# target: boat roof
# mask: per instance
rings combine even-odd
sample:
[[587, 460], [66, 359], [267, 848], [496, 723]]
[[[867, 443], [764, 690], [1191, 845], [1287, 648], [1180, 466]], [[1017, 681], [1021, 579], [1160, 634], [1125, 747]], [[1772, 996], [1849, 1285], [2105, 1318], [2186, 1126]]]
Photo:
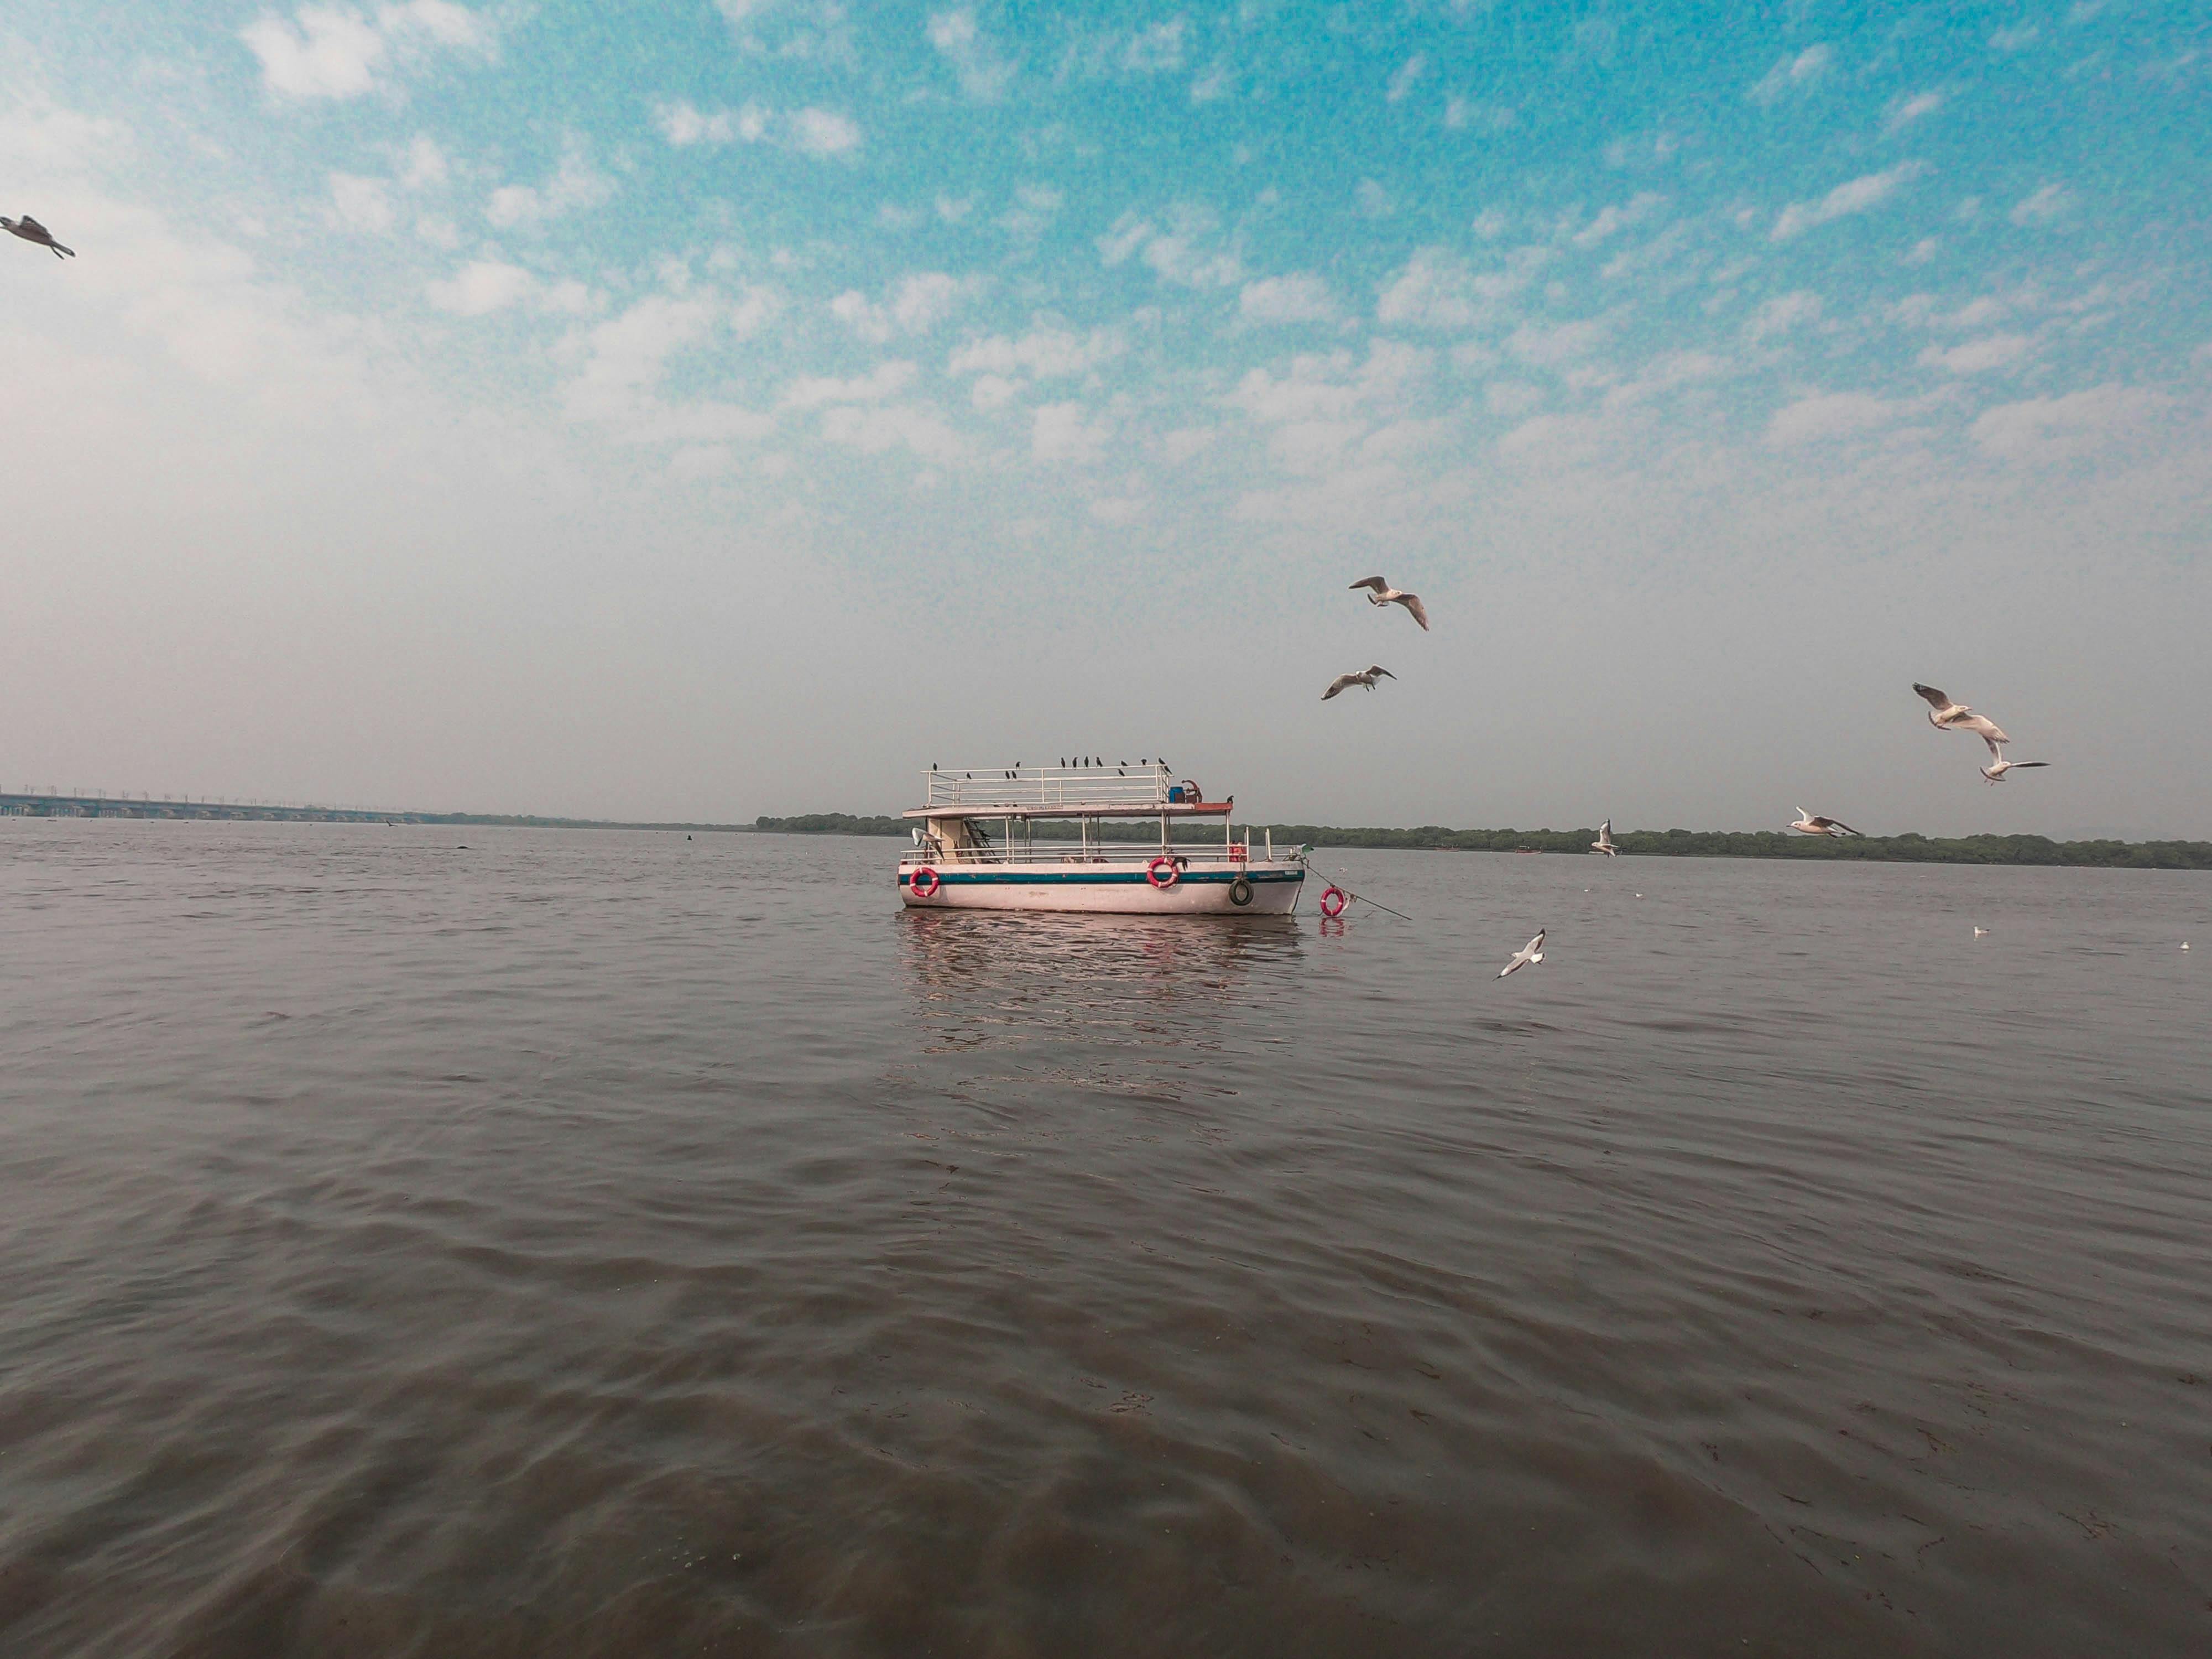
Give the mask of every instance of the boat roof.
[[1133, 766], [1122, 764], [1051, 768], [1002, 767], [951, 769], [933, 768], [927, 773], [926, 805], [904, 812], [907, 818], [981, 817], [1057, 818], [1097, 817], [1220, 817], [1231, 812], [1234, 797], [1219, 802], [1189, 799], [1197, 787], [1187, 780], [1177, 781], [1165, 765], [1149, 762]]

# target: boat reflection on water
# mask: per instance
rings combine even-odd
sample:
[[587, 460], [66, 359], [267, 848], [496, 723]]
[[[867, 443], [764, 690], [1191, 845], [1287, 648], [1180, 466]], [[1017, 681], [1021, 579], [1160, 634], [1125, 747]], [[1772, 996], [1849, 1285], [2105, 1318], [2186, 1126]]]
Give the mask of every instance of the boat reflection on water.
[[1075, 1066], [1060, 1079], [1122, 1089], [1138, 1085], [1132, 1078], [1099, 1074], [1116, 1050], [1207, 1049], [1219, 1044], [1224, 1017], [1249, 1008], [1295, 964], [1303, 951], [1301, 927], [1291, 918], [1257, 917], [1194, 926], [1188, 918], [908, 910], [898, 916], [923, 1054], [939, 1054], [988, 1050], [1013, 1051], [1048, 1067], [1056, 1060]]

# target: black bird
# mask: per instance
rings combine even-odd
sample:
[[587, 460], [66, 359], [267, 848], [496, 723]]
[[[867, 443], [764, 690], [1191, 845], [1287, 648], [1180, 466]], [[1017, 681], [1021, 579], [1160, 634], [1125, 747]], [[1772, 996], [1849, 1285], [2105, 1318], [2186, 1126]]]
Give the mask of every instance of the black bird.
[[19, 219], [11, 219], [0, 215], [0, 227], [21, 239], [50, 248], [58, 258], [75, 256], [75, 251], [58, 243], [46, 228], [27, 214]]

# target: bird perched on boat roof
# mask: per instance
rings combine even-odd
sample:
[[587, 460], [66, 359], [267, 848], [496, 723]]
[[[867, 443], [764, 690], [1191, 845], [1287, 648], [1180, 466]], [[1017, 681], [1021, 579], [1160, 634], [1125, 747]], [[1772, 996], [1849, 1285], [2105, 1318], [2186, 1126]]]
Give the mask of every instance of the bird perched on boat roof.
[[47, 247], [57, 258], [75, 257], [74, 250], [58, 243], [49, 230], [32, 216], [26, 215], [19, 219], [11, 219], [0, 215], [0, 227], [21, 239]]
[[1401, 605], [1425, 632], [1430, 625], [1424, 605], [1417, 594], [1395, 588], [1382, 576], [1371, 576], [1350, 584], [1352, 590], [1364, 588], [1372, 590], [1368, 598], [1371, 605], [1381, 606], [1394, 603]]
[[1378, 678], [1395, 678], [1395, 674], [1379, 665], [1371, 665], [1364, 671], [1341, 674], [1333, 680], [1322, 695], [1322, 701], [1330, 700], [1353, 685], [1360, 685], [1370, 690], [1375, 690]]
[[1970, 706], [1954, 702], [1942, 690], [1915, 682], [1913, 690], [1930, 705], [1929, 723], [1942, 730], [1966, 730], [1981, 736], [1994, 759], [2002, 759], [2001, 747], [2011, 739], [1987, 717], [1974, 712]]
[[1788, 827], [1808, 835], [1838, 836], [1861, 836], [1863, 833], [1839, 821], [1828, 817], [1810, 815], [1801, 806], [1798, 810], [1798, 817]]

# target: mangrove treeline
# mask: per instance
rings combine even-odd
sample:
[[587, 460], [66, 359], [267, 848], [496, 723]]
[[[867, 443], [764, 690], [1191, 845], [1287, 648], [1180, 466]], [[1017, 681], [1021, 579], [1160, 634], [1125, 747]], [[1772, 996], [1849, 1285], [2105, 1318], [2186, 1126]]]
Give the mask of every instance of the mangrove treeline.
[[[1914, 834], [1833, 839], [1778, 833], [1676, 830], [1615, 832], [1614, 842], [1625, 856], [1740, 857], [1894, 862], [2212, 870], [2212, 841], [2058, 841], [2039, 836], [1982, 836], [1937, 839]], [[1250, 826], [1255, 836], [1272, 832], [1278, 848], [1303, 843], [1320, 847], [1585, 854], [1596, 836], [1595, 827], [1571, 830], [1355, 828], [1279, 823]], [[765, 832], [907, 836], [914, 824], [898, 817], [827, 813], [757, 819], [754, 829]], [[1157, 837], [1157, 826], [1149, 822], [1109, 823], [1094, 827], [1096, 838], [1141, 842]], [[1074, 839], [1073, 824], [1048, 819], [1035, 825], [1037, 841]], [[1205, 839], [1203, 832], [1186, 832], [1188, 839]]]

